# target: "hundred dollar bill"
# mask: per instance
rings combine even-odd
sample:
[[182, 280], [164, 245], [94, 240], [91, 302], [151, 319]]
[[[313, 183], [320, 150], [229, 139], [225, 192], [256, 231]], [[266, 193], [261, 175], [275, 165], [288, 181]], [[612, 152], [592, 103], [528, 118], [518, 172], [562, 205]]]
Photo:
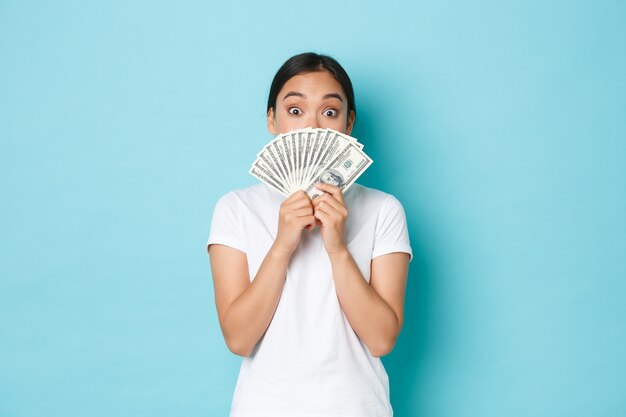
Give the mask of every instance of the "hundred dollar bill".
[[281, 140], [280, 142], [284, 151], [289, 169], [289, 176], [288, 180], [291, 184], [289, 189], [290, 193], [297, 184], [294, 177], [295, 165], [293, 159], [294, 154], [292, 149], [291, 138], [291, 134], [287, 133], [280, 136]]
[[286, 182], [285, 176], [271, 147], [265, 147], [262, 151], [257, 154], [257, 161], [262, 161], [265, 165], [281, 183], [284, 189]]
[[299, 143], [298, 139], [300, 128], [290, 134], [289, 140], [291, 145], [294, 168], [292, 175], [293, 175], [293, 179], [295, 184], [299, 184], [299, 180], [298, 178], [301, 167], [300, 162], [301, 157], [299, 147]]
[[273, 147], [276, 152], [281, 167], [285, 173], [285, 187], [288, 191], [293, 188], [293, 184], [291, 180], [290, 172], [290, 168], [287, 159], [287, 155], [282, 138], [278, 137], [277, 139], [272, 142]]
[[329, 130], [328, 135], [329, 135], [329, 139], [326, 145], [325, 149], [322, 150], [315, 170], [312, 174], [312, 179], [317, 178], [321, 172], [330, 162], [334, 160], [337, 155], [351, 144], [351, 142], [342, 136], [338, 135], [336, 131]]
[[304, 191], [313, 199], [325, 193], [314, 186], [318, 181], [338, 186], [344, 193], [365, 170], [374, 162], [358, 148], [354, 143], [351, 143], [346, 147], [327, 165], [323, 168], [319, 174], [308, 186]]
[[304, 170], [304, 166], [306, 157], [305, 151], [306, 149], [305, 142], [307, 129], [298, 129], [293, 136], [295, 142], [296, 158], [297, 168], [295, 174], [297, 183], [302, 185], [302, 174]]
[[363, 149], [364, 145], [356, 140], [356, 138], [350, 136], [342, 133], [338, 131], [331, 129], [327, 129], [330, 130], [336, 135], [342, 137], [342, 138], [355, 144], [359, 149]]
[[275, 177], [274, 175], [262, 161], [256, 160], [249, 172], [252, 175], [262, 181], [273, 187], [278, 191], [286, 196], [290, 195], [280, 180]]
[[332, 150], [336, 144], [335, 135], [333, 135], [332, 131], [328, 129], [325, 129], [315, 156], [314, 162], [311, 170], [308, 174], [306, 186], [318, 175], [321, 168], [325, 166], [331, 159]]
[[307, 174], [310, 169], [312, 160], [312, 151], [315, 141], [315, 137], [317, 136], [317, 132], [311, 129], [307, 129], [304, 133], [303, 144], [304, 142], [304, 148], [303, 155], [304, 153], [304, 158], [301, 176], [300, 181], [301, 184], [306, 183]]
[[329, 134], [328, 129], [317, 129], [314, 136], [313, 143], [311, 148], [310, 165], [305, 174], [305, 177], [302, 184], [308, 185], [312, 179], [319, 164], [320, 158], [320, 151], [326, 144], [328, 140]]
[[[345, 191], [372, 162], [362, 151], [363, 146], [355, 138], [332, 129], [310, 128], [305, 128], [279, 134], [259, 152], [249, 172], [256, 177], [287, 197], [297, 190], [304, 190], [315, 194], [314, 183], [318, 180], [340, 184]], [[360, 156], [361, 160], [357, 161]]]

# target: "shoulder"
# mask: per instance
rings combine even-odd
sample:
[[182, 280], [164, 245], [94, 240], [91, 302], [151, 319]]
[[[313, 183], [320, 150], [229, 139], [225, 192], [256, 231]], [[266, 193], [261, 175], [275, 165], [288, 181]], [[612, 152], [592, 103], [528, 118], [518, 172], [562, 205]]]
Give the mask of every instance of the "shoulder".
[[402, 203], [394, 195], [375, 188], [367, 187], [357, 183], [355, 183], [348, 191], [345, 198], [352, 200], [354, 205], [361, 206], [366, 206], [370, 208], [375, 207], [381, 210], [392, 208], [402, 208]]
[[413, 257], [411, 249], [406, 216], [404, 208], [402, 204], [394, 195], [376, 189], [360, 186], [355, 191], [363, 197], [363, 204], [355, 207], [369, 207], [369, 212], [372, 213], [374, 224], [374, 242], [372, 254], [372, 259], [385, 254], [396, 252], [404, 252], [410, 255], [409, 262]]
[[267, 199], [275, 198], [281, 195], [263, 183], [259, 183], [250, 186], [234, 189], [223, 194], [218, 198], [218, 202], [233, 202], [237, 201], [244, 202], [252, 200]]
[[250, 186], [234, 189], [222, 194], [218, 199], [215, 206], [216, 210], [222, 208], [228, 208], [234, 211], [242, 211], [248, 209], [253, 211], [262, 209], [267, 207], [271, 208], [281, 203], [285, 197], [270, 187], [263, 183], [259, 183]]

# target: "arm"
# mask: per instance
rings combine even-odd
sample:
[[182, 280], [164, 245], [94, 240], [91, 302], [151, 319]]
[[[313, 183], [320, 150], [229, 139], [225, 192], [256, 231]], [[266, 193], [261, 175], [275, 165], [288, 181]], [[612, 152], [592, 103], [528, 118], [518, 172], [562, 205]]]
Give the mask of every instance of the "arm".
[[373, 356], [380, 357], [391, 352], [403, 325], [403, 314], [409, 258], [409, 253], [397, 252], [375, 257], [371, 263], [370, 284], [366, 281], [345, 244], [343, 235], [347, 214], [340, 188], [321, 183], [318, 187], [327, 193], [313, 200], [315, 215], [322, 223], [321, 232], [331, 263], [337, 294], [343, 310], [354, 331], [367, 346]]
[[237, 355], [249, 356], [269, 325], [279, 302], [286, 276], [287, 267], [292, 254], [297, 246], [303, 229], [308, 229], [315, 220], [312, 215], [312, 204], [304, 192], [295, 193], [281, 204], [277, 237], [264, 259], [253, 281], [250, 282], [246, 254], [231, 247], [217, 244], [209, 245], [209, 250], [217, 311], [221, 329], [228, 348]]
[[349, 251], [345, 249], [329, 254], [338, 297], [345, 314], [355, 332], [368, 347], [372, 355], [378, 357], [386, 355], [392, 351], [403, 324], [403, 311], [409, 258], [408, 254], [399, 252], [388, 254], [374, 258], [371, 263], [371, 275], [369, 285], [363, 276]]
[[238, 355], [245, 356], [250, 355], [254, 347], [266, 330], [270, 323], [279, 301], [285, 279], [287, 266], [290, 256], [272, 247], [268, 252], [262, 263], [254, 280], [250, 282], [246, 255], [238, 250], [224, 245], [211, 245], [209, 249], [214, 286], [217, 311], [223, 336], [230, 351]]

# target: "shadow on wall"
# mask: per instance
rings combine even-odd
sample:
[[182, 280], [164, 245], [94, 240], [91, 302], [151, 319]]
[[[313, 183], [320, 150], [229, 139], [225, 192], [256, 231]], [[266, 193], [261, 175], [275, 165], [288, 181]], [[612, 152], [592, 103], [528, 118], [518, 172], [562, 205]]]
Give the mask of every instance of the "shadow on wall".
[[[422, 398], [420, 394], [428, 383], [426, 369], [432, 367], [432, 353], [437, 342], [433, 329], [434, 311], [442, 309], [435, 308], [436, 296], [436, 266], [434, 262], [433, 249], [425, 239], [425, 230], [429, 220], [420, 210], [424, 203], [420, 196], [420, 183], [414, 179], [424, 177], [420, 162], [428, 156], [419, 150], [426, 140], [425, 127], [420, 125], [415, 115], [420, 110], [417, 97], [411, 97], [403, 87], [374, 73], [369, 79], [363, 80], [357, 94], [358, 119], [352, 135], [364, 144], [366, 153], [374, 159], [374, 163], [359, 181], [363, 185], [379, 189], [394, 195], [401, 201], [405, 209], [413, 253], [413, 258], [410, 264], [405, 303], [405, 318], [403, 328], [392, 353], [382, 358], [390, 380], [390, 394], [395, 417], [421, 416], [426, 398]], [[396, 80], [410, 78], [395, 77]]]

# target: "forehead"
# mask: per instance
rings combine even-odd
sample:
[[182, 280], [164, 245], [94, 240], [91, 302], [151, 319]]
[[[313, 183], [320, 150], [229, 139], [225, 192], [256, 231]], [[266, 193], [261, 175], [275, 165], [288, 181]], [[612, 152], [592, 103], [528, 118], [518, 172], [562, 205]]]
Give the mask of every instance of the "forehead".
[[288, 93], [292, 91], [302, 93], [308, 97], [323, 96], [332, 93], [337, 93], [345, 98], [345, 94], [341, 85], [328, 71], [318, 71], [299, 74], [289, 79], [282, 88], [279, 94], [281, 98]]

